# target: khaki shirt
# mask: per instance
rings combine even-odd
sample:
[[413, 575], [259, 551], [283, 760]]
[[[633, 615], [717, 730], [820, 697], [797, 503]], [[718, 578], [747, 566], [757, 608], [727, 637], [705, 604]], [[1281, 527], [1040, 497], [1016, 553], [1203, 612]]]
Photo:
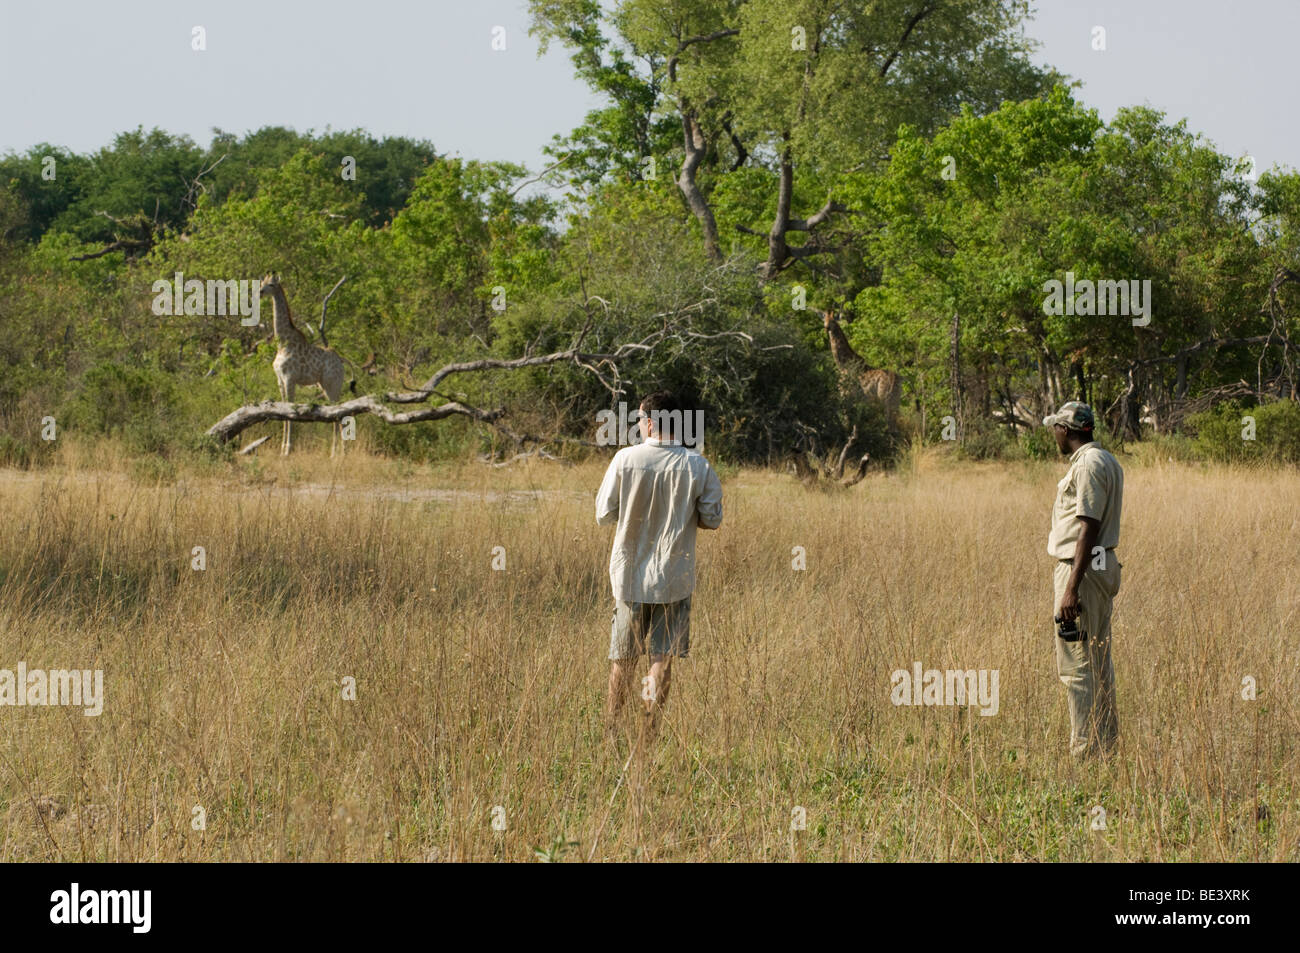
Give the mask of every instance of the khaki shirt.
[[623, 602], [668, 604], [691, 596], [695, 582], [695, 543], [697, 527], [715, 529], [722, 523], [722, 489], [717, 474], [701, 454], [678, 443], [650, 439], [617, 451], [608, 468], [596, 498], [596, 521], [601, 525], [618, 522], [608, 570], [615, 599]]
[[1070, 457], [1071, 466], [1058, 485], [1047, 548], [1050, 555], [1059, 560], [1072, 560], [1084, 525], [1077, 517], [1083, 516], [1096, 519], [1101, 523], [1097, 544], [1108, 550], [1118, 546], [1123, 492], [1123, 471], [1115, 457], [1094, 442], [1089, 442], [1076, 450]]

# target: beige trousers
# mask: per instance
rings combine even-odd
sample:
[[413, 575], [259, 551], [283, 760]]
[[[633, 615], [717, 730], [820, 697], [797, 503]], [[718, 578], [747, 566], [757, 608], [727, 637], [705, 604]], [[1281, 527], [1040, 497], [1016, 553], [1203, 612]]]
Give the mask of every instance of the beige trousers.
[[[1053, 628], [1058, 674], [1066, 688], [1071, 727], [1069, 750], [1074, 757], [1081, 758], [1094, 753], [1109, 753], [1118, 737], [1118, 720], [1111, 652], [1111, 620], [1113, 599], [1120, 587], [1121, 566], [1112, 551], [1106, 551], [1106, 568], [1097, 571], [1089, 564], [1080, 586], [1079, 599], [1082, 611], [1078, 624], [1087, 639], [1070, 643], [1055, 636], [1055, 623]], [[1072, 569], [1071, 561], [1058, 561], [1054, 578], [1055, 597], [1053, 617], [1057, 615]]]

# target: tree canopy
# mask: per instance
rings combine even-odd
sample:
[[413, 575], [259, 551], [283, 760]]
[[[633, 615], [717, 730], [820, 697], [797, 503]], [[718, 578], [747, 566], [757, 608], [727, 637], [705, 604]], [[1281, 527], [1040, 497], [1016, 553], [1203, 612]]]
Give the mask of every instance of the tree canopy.
[[[1076, 98], [1066, 77], [1032, 62], [1023, 0], [622, 0], [530, 0], [533, 34], [568, 51], [576, 74], [602, 101], [577, 128], [553, 136], [545, 169], [446, 156], [425, 140], [269, 127], [240, 136], [217, 129], [206, 147], [159, 129], [126, 131], [90, 155], [43, 143], [0, 157], [0, 355], [11, 371], [0, 385], [0, 418], [21, 445], [43, 413], [61, 412], [101, 430], [112, 413], [77, 417], [79, 406], [127, 407], [142, 446], [178, 446], [236, 405], [275, 394], [268, 325], [245, 327], [227, 315], [154, 315], [152, 284], [176, 276], [223, 281], [280, 273], [297, 319], [314, 336], [323, 298], [346, 275], [330, 305], [330, 337], [368, 394], [407, 385], [438, 362], [562, 351], [579, 338], [595, 352], [658, 334], [661, 345], [612, 369], [558, 364], [457, 382], [457, 398], [504, 406], [537, 433], [589, 437], [596, 410], [665, 384], [707, 411], [715, 451], [749, 460], [854, 442], [882, 457], [909, 435], [936, 441], [952, 419], [959, 443], [1026, 441], [1043, 413], [1069, 398], [1092, 402], [1113, 439], [1136, 439], [1189, 427], [1218, 402], [1296, 402], [1296, 303], [1300, 282], [1300, 176], [1288, 168], [1257, 172], [1150, 106], [1123, 108], [1109, 124]], [[832, 320], [866, 366], [896, 372], [904, 395], [899, 420], [887, 420], [844, 383], [827, 343]], [[375, 442], [394, 453], [451, 451], [477, 431], [464, 427], [375, 428]]]

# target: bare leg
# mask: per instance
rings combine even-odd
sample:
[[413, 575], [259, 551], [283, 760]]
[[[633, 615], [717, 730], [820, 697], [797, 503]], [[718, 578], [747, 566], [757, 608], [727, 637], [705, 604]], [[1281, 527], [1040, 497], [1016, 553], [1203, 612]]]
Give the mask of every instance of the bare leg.
[[617, 729], [617, 722], [625, 701], [630, 692], [636, 669], [636, 658], [611, 661], [606, 712], [606, 730], [611, 733]]
[[646, 713], [649, 717], [648, 738], [652, 739], [656, 736], [663, 707], [667, 700], [670, 686], [672, 657], [667, 655], [652, 655], [649, 678], [652, 700], [645, 702]]

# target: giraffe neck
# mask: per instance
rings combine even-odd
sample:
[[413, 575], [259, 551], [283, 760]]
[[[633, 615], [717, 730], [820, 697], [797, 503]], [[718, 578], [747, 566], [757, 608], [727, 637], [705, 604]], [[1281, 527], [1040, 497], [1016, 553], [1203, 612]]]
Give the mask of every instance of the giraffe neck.
[[852, 347], [843, 332], [837, 320], [833, 317], [829, 317], [826, 323], [832, 355], [837, 365], [844, 367], [851, 367], [862, 370], [869, 370], [870, 366]]
[[268, 287], [272, 298], [273, 328], [275, 336], [285, 347], [305, 343], [306, 339], [293, 323], [291, 318], [288, 304], [282, 288], [273, 285]]

